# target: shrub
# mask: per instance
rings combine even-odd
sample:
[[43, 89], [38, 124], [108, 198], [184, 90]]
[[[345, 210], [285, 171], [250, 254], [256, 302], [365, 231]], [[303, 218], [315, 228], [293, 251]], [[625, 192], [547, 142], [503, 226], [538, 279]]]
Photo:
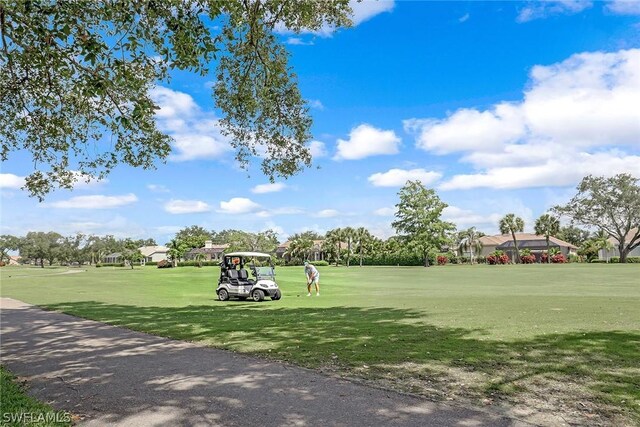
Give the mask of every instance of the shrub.
[[145, 265], [148, 266], [156, 266], [158, 262], [150, 261], [148, 262], [146, 262]]
[[197, 267], [204, 266], [202, 267], [213, 266], [220, 266], [219, 261], [180, 261], [177, 266], [180, 267]]
[[[320, 261], [310, 261], [310, 263], [317, 267], [322, 266], [327, 266], [329, 265], [328, 261], [322, 260], [318, 260]], [[359, 259], [358, 262], [359, 264]], [[364, 265], [364, 262], [363, 263]]]
[[487, 261], [486, 257], [480, 255], [476, 257], [476, 262], [479, 264], [483, 264], [487, 263]]
[[490, 265], [498, 265], [498, 264], [502, 265], [507, 264], [510, 262], [510, 258], [503, 251], [497, 250], [496, 250], [486, 258], [487, 263]]
[[439, 255], [437, 257], [437, 265], [442, 266], [447, 264], [449, 260], [447, 256]]
[[551, 257], [551, 262], [554, 263], [566, 263], [567, 261], [564, 255], [562, 254], [556, 254]]
[[597, 259], [593, 259], [589, 262], [592, 263], [606, 263], [606, 260]]
[[173, 266], [173, 264], [167, 260], [162, 260], [157, 263], [157, 268], [172, 268]]
[[616, 256], [612, 257], [609, 260], [610, 263], [619, 263], [620, 261], [620, 257]]
[[577, 263], [582, 262], [582, 258], [580, 256], [573, 254], [569, 254], [568, 257], [568, 262], [575, 263], [573, 262]]
[[536, 259], [535, 255], [530, 254], [528, 255], [524, 255], [520, 258], [522, 263], [525, 264], [532, 264], [534, 263]]
[[627, 259], [627, 263], [640, 263], [640, 256], [636, 257], [628, 257]]
[[458, 257], [458, 262], [461, 264], [466, 264], [470, 262], [470, 258], [466, 256], [462, 256]]

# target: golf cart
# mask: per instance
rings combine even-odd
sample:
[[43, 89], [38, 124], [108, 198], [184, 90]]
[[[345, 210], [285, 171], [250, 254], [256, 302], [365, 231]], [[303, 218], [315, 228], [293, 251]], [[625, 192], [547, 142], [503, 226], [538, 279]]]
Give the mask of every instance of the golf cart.
[[[266, 295], [273, 300], [279, 300], [282, 295], [275, 280], [275, 273], [273, 263], [269, 254], [254, 252], [232, 252], [234, 253], [225, 254], [220, 264], [221, 269], [218, 285], [216, 292], [220, 301], [226, 301], [232, 298], [246, 299], [250, 298], [257, 302], [263, 301]], [[251, 279], [246, 269], [247, 263], [253, 277]], [[259, 265], [268, 263], [268, 266]]]

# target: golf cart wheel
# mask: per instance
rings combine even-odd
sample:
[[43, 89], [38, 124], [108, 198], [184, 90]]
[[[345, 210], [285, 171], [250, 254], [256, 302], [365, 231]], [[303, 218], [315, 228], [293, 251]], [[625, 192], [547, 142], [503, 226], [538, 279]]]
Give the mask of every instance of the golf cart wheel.
[[218, 292], [218, 299], [221, 301], [225, 301], [229, 300], [229, 296], [228, 291], [224, 289], [220, 289]]
[[263, 291], [258, 289], [259, 290], [254, 290], [252, 294], [252, 299], [256, 302], [260, 302], [264, 300], [264, 293]]
[[282, 295], [280, 291], [281, 290], [277, 290], [275, 294], [272, 298], [272, 300], [277, 300], [281, 299]]

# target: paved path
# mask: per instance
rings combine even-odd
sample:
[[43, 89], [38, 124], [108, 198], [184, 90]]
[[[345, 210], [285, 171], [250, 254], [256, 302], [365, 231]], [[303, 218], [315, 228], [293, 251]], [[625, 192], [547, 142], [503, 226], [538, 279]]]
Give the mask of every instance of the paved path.
[[522, 426], [529, 425], [490, 412], [437, 403], [332, 378], [307, 370], [189, 343], [161, 338], [41, 309], [12, 299], [2, 298], [0, 304], [2, 341], [1, 348], [2, 364], [15, 373], [29, 380], [30, 394], [57, 407], [85, 417], [81, 425], [92, 426], [116, 425], [121, 426], [321, 426]]

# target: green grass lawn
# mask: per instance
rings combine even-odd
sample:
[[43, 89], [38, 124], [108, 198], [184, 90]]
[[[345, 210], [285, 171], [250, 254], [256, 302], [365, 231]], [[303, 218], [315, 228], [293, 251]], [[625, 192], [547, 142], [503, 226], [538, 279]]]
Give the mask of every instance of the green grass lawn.
[[561, 414], [567, 421], [589, 424], [627, 424], [640, 423], [640, 265], [569, 264], [557, 265], [409, 267], [321, 268], [321, 297], [307, 297], [303, 267], [279, 268], [277, 280], [283, 291], [283, 299], [276, 302], [218, 302], [215, 297], [218, 269], [189, 267], [161, 270], [149, 267], [142, 269], [103, 268], [75, 274], [55, 274], [65, 270], [1, 268], [2, 294], [51, 309], [161, 335], [254, 354], [367, 381], [385, 387], [438, 398], [500, 404], [506, 402], [530, 420], [543, 413]]
[[35, 427], [44, 426], [72, 426], [72, 416], [66, 412], [53, 410], [50, 406], [36, 400], [26, 394], [24, 388], [18, 380], [8, 371], [0, 366], [0, 389], [1, 393], [0, 406], [0, 425], [5, 426], [22, 426], [27, 425]]

